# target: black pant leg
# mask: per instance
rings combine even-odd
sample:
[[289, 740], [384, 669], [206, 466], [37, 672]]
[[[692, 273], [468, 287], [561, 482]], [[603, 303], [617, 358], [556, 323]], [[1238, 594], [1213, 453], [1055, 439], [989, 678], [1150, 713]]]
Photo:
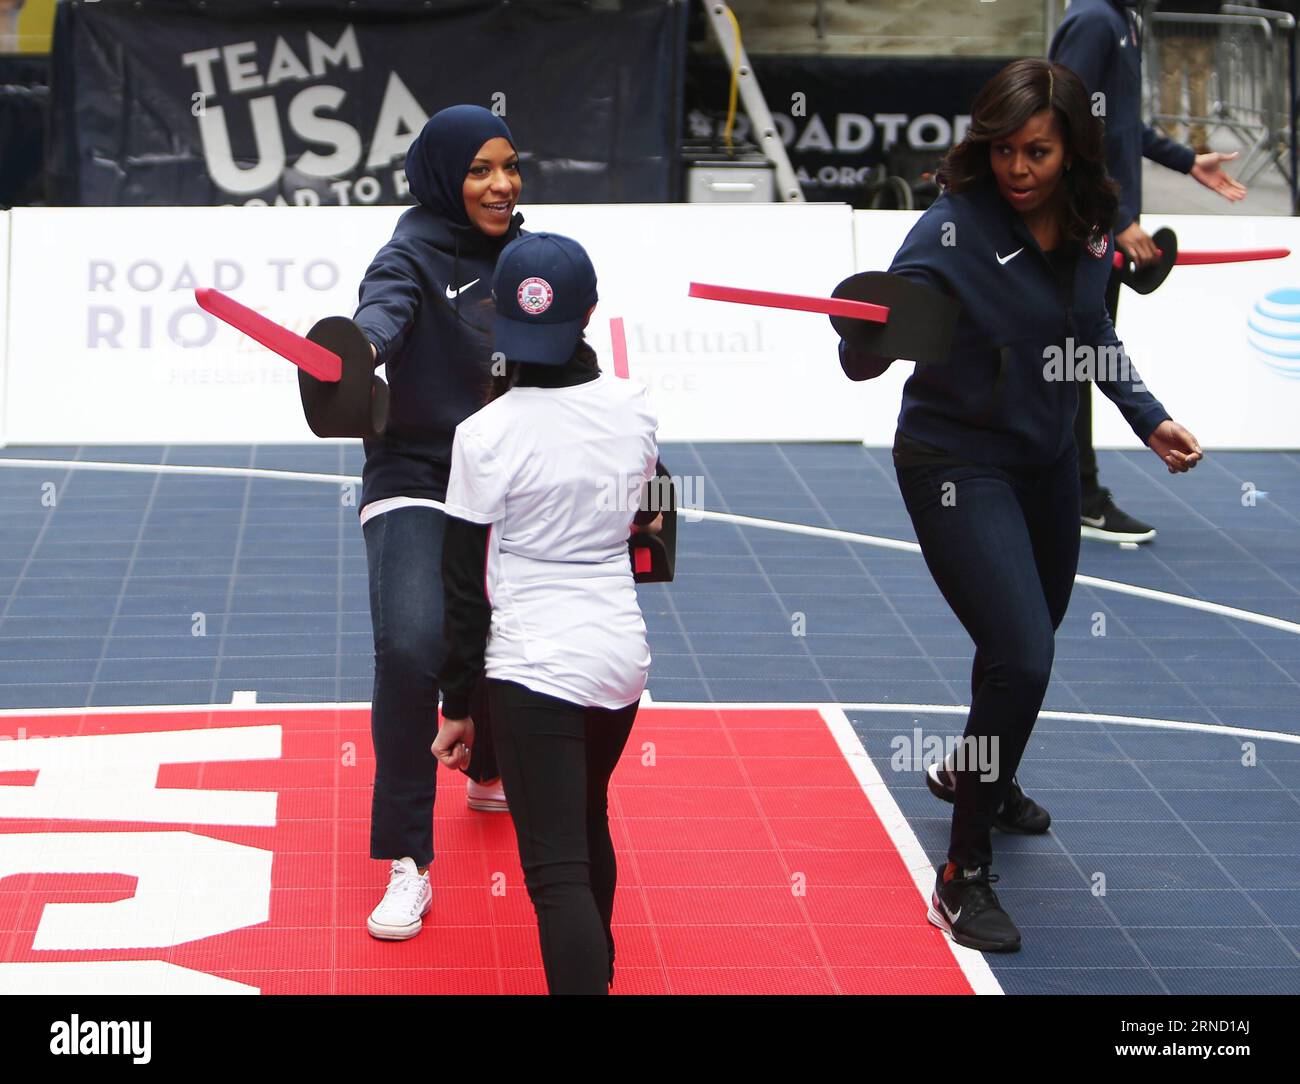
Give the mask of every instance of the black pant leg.
[[1058, 462], [1042, 471], [1034, 487], [1022, 501], [1036, 564], [1053, 631], [1059, 627], [1068, 609], [1077, 573], [1081, 542], [1074, 508], [1080, 503], [1075, 486], [1079, 474], [1072, 453], [1067, 451]]
[[617, 866], [608, 820], [608, 786], [631, 732], [639, 705], [634, 702], [619, 710], [588, 708], [586, 715], [587, 765], [587, 830], [593, 895], [604, 926], [609, 958], [609, 982], [613, 981], [615, 947], [612, 931], [612, 921], [617, 879]]
[[513, 819], [526, 885], [537, 916], [540, 946], [550, 993], [603, 994], [608, 992], [609, 956], [605, 925], [593, 894], [588, 836], [587, 708], [539, 693], [512, 682], [489, 680], [489, 695], [498, 764]]
[[[1054, 654], [1053, 619], [1036, 562], [1032, 535], [1024, 505], [1029, 481], [995, 467], [963, 467], [907, 467], [898, 469], [899, 484], [926, 562], [943, 596], [974, 641], [979, 662], [973, 669], [974, 693], [964, 735], [965, 766], [959, 762], [948, 859], [968, 869], [992, 862], [992, 822], [1026, 746], [1048, 686]], [[1077, 493], [1070, 485], [1065, 498], [1076, 503]], [[1077, 520], [1077, 503], [1067, 509], [1072, 521]]]

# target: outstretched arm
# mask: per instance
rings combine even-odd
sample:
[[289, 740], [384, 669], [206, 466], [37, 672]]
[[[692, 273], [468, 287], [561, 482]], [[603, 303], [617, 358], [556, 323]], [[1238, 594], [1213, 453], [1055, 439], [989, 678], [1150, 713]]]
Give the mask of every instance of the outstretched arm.
[[379, 252], [365, 274], [359, 290], [359, 301], [354, 320], [370, 340], [376, 366], [389, 360], [402, 343], [418, 311], [422, 294], [418, 270], [411, 255], [398, 245], [391, 243]]
[[1197, 155], [1190, 172], [1191, 176], [1203, 185], [1231, 202], [1236, 202], [1244, 199], [1247, 193], [1246, 187], [1222, 170], [1222, 163], [1235, 159], [1239, 152], [1234, 152], [1227, 154], [1213, 152]]
[[[1172, 420], [1162, 404], [1150, 393], [1117, 337], [1108, 314], [1103, 313], [1092, 339], [1095, 344], [1097, 366], [1094, 374], [1096, 384], [1119, 409], [1135, 434], [1159, 456], [1173, 474], [1192, 469], [1203, 455], [1200, 445], [1189, 431]], [[1087, 394], [1089, 389], [1085, 383], [1080, 389], [1081, 394]]]

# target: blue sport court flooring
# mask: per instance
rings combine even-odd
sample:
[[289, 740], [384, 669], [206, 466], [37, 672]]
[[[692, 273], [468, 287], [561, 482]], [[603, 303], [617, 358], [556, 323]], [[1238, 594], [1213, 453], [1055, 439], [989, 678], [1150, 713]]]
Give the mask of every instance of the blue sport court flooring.
[[[1158, 539], [1133, 551], [1085, 541], [1080, 573], [1177, 597], [1156, 597], [1079, 584], [1058, 638], [1052, 685], [1019, 779], [1054, 815], [1049, 836], [997, 836], [998, 893], [1025, 935], [1020, 954], [985, 957], [1006, 993], [1299, 993], [1300, 978], [1300, 454], [1214, 452], [1191, 474], [1173, 477], [1150, 453], [1102, 452], [1101, 475], [1121, 506], [1158, 525]], [[255, 692], [259, 704], [365, 702], [371, 697], [372, 651], [363, 539], [356, 518], [359, 487], [319, 480], [75, 469], [59, 466], [0, 466], [0, 709], [229, 704], [237, 692]], [[649, 693], [658, 702], [840, 704], [926, 852], [938, 864], [946, 850], [949, 808], [931, 798], [915, 765], [895, 763], [900, 741], [960, 734], [969, 693], [970, 642], [936, 591], [919, 554], [873, 543], [707, 520], [681, 523], [677, 582], [640, 589], [654, 657]], [[662, 449], [673, 474], [692, 478], [703, 509], [904, 541], [914, 540], [886, 450], [834, 444], [678, 444]], [[0, 461], [20, 459], [205, 466], [360, 476], [360, 445], [9, 447]], [[1245, 614], [1205, 613], [1187, 600], [1222, 604]]]

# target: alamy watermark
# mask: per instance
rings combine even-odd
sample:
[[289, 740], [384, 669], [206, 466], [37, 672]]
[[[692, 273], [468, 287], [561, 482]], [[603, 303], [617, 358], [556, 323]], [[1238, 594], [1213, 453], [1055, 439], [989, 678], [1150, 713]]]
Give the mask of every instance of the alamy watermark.
[[659, 475], [645, 482], [638, 475], [620, 474], [600, 477], [596, 500], [597, 511], [663, 511], [675, 509], [688, 521], [696, 522], [703, 518], [699, 513], [702, 509], [703, 476]]
[[959, 772], [978, 771], [981, 782], [993, 782], [999, 778], [999, 739], [998, 735], [967, 736], [924, 734], [921, 728], [915, 726], [910, 734], [898, 734], [891, 739], [891, 769], [897, 772], [922, 771], [933, 765], [943, 763], [948, 770]]
[[1070, 381], [1081, 382], [1133, 382], [1134, 391], [1146, 391], [1145, 386], [1121, 344], [1095, 346], [1076, 343], [1073, 337], [1067, 337], [1064, 347], [1054, 344], [1043, 350], [1043, 377], [1048, 382]]

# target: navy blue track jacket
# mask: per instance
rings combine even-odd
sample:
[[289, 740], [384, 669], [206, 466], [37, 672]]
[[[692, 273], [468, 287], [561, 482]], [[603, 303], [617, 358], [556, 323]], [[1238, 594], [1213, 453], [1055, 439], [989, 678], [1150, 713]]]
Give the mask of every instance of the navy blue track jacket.
[[[390, 240], [377, 254], [362, 280], [354, 320], [376, 347], [391, 389], [389, 422], [381, 438], [363, 441], [366, 456], [359, 509], [373, 501], [396, 496], [445, 499], [455, 426], [483, 406], [491, 380], [493, 303], [490, 286], [500, 250], [520, 234], [523, 217], [516, 213], [505, 236], [494, 238], [421, 204], [403, 213]], [[416, 194], [432, 189], [434, 179], [411, 176], [411, 188]], [[408, 170], [422, 168], [419, 154], [408, 158]], [[458, 192], [463, 176], [453, 178]]]
[[493, 303], [490, 289], [497, 256], [506, 243], [518, 236], [523, 216], [516, 214], [509, 233], [495, 240], [473, 228], [454, 225], [420, 205], [402, 214], [391, 240], [380, 250], [365, 275], [354, 320], [376, 346], [391, 389], [389, 422], [382, 437], [364, 442], [366, 456], [360, 505], [399, 495], [443, 500], [449, 473], [452, 442], [456, 425], [483, 406], [491, 377]]
[[[1105, 292], [1112, 264], [1113, 237], [1109, 234], [1078, 250], [1071, 291], [1064, 289], [1020, 215], [1004, 201], [991, 177], [957, 194], [945, 193], [919, 219], [896, 254], [889, 271], [954, 297], [961, 304], [948, 365], [917, 365], [904, 387], [898, 429], [907, 436], [971, 462], [998, 465], [1045, 465], [1055, 461], [1074, 440], [1073, 423], [1078, 404], [1079, 381], [1058, 376], [1093, 377], [1143, 442], [1169, 414], [1143, 386], [1136, 369], [1118, 361], [1121, 346], [1105, 306]], [[1106, 373], [1098, 370], [1097, 347], [1110, 348]], [[840, 349], [852, 359], [855, 354], [842, 342]]]
[[1158, 135], [1141, 117], [1141, 54], [1136, 21], [1121, 0], [1073, 0], [1055, 33], [1049, 48], [1049, 58], [1072, 70], [1081, 80], [1090, 94], [1104, 94], [1105, 141], [1108, 171], [1121, 187], [1120, 206], [1114, 227], [1120, 233], [1136, 220], [1141, 210], [1141, 160], [1143, 156], [1182, 173], [1189, 173], [1195, 162], [1195, 150]]

